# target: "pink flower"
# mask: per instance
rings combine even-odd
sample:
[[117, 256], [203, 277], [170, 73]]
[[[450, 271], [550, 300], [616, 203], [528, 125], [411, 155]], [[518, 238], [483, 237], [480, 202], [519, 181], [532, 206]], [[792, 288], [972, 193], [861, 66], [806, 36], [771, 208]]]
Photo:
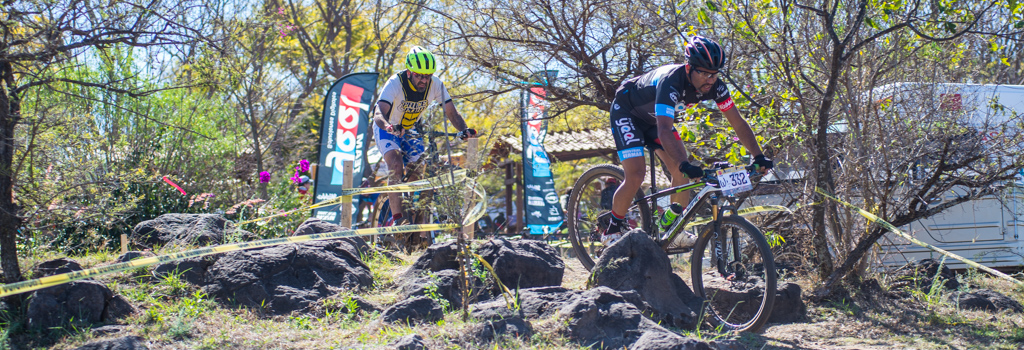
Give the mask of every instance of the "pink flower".
[[308, 160], [304, 159], [299, 162], [301, 168], [301, 172], [308, 172], [310, 169], [310, 163]]
[[291, 182], [292, 180], [294, 184], [298, 185], [302, 183], [302, 180], [301, 180], [299, 171], [296, 171], [293, 177], [290, 178]]
[[279, 7], [277, 13], [281, 15], [285, 14], [284, 13], [284, 7]]
[[271, 176], [269, 172], [265, 171], [259, 173], [259, 181], [262, 183], [266, 183], [270, 182]]

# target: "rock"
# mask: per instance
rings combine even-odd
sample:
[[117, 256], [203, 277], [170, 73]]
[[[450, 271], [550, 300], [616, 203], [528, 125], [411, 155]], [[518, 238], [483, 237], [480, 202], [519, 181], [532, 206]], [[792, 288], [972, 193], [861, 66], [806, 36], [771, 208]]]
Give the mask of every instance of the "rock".
[[712, 350], [713, 348], [707, 343], [694, 339], [684, 337], [676, 333], [659, 331], [649, 331], [642, 334], [633, 345], [628, 348], [631, 350]]
[[409, 334], [389, 344], [390, 347], [399, 350], [423, 350], [427, 349], [423, 342], [423, 338], [417, 334]]
[[[310, 218], [298, 226], [294, 232], [289, 236], [298, 236], [325, 233], [331, 233], [341, 231], [349, 230], [348, 228], [328, 222], [322, 221], [315, 218]], [[358, 236], [338, 238], [339, 240], [347, 242], [355, 248], [361, 258], [371, 251], [371, 247], [366, 243], [364, 239]]]
[[457, 241], [448, 241], [434, 244], [427, 248], [421, 256], [403, 273], [401, 278], [414, 278], [422, 275], [426, 272], [436, 272], [448, 269], [459, 270], [459, 264], [457, 259], [458, 251]]
[[607, 287], [598, 287], [579, 294], [561, 308], [556, 316], [565, 320], [565, 327], [564, 331], [570, 338], [585, 347], [591, 347], [597, 349], [616, 349], [629, 346], [638, 340], [644, 332], [651, 331], [670, 332], [653, 321], [641, 315], [641, 311], [633, 304], [627, 301], [619, 292]]
[[131, 236], [132, 242], [136, 245], [148, 248], [158, 245], [162, 246], [167, 245], [187, 246], [194, 245], [202, 246], [223, 243], [225, 235], [228, 231], [228, 220], [218, 214], [181, 214], [174, 213], [162, 215], [152, 220], [144, 221], [134, 227]]
[[673, 273], [668, 256], [646, 233], [639, 229], [634, 229], [604, 251], [593, 269], [592, 284], [596, 286], [603, 286], [622, 291], [635, 290], [653, 313], [653, 319], [663, 324], [678, 328], [694, 329], [697, 325], [697, 313], [700, 309], [702, 301], [679, 276]]
[[530, 337], [533, 333], [532, 325], [519, 316], [495, 319], [493, 320], [486, 320], [479, 324], [474, 325], [470, 327], [469, 334], [479, 343], [488, 342], [503, 335], [509, 335], [517, 337], [526, 338]]
[[917, 289], [924, 293], [929, 293], [936, 277], [940, 278], [940, 285], [946, 289], [951, 290], [957, 289], [960, 285], [956, 278], [955, 274], [945, 265], [934, 259], [925, 259], [916, 264], [911, 262], [899, 268], [892, 275], [894, 280], [890, 285], [890, 290], [908, 290]]
[[272, 314], [282, 315], [297, 311], [303, 312], [312, 310], [322, 300], [347, 289], [360, 289], [372, 286], [373, 278], [368, 266], [359, 259], [357, 250], [349, 240], [334, 240], [305, 242], [217, 254], [199, 258], [189, 258], [160, 265], [154, 270], [154, 275], [159, 277], [178, 272], [183, 280], [201, 287], [204, 292], [225, 304], [261, 309]]
[[[806, 305], [802, 299], [802, 291], [800, 286], [794, 283], [787, 282], [777, 286], [776, 291], [776, 296], [772, 313], [769, 318], [768, 323], [791, 323], [800, 321], [806, 319], [807, 309]], [[760, 302], [760, 298], [755, 296], [749, 303]]]
[[[406, 299], [416, 296], [428, 296], [432, 293], [449, 302], [448, 309], [451, 310], [462, 308], [462, 288], [459, 282], [459, 270], [442, 270], [437, 272], [428, 272], [424, 275], [407, 281], [400, 288], [400, 299]], [[483, 282], [474, 275], [469, 275], [473, 282], [473, 287], [470, 294], [470, 301], [491, 298], [491, 293], [484, 286]]]
[[152, 253], [147, 251], [129, 251], [117, 257], [117, 261], [120, 263], [126, 262], [137, 259], [147, 257], [152, 257], [156, 255]]
[[225, 254], [215, 254], [210, 256], [186, 258], [157, 265], [154, 269], [153, 274], [155, 278], [165, 278], [171, 275], [178, 275], [183, 280], [194, 285], [201, 286], [206, 284], [207, 269]]
[[123, 297], [117, 296], [105, 285], [99, 282], [91, 280], [82, 280], [34, 291], [29, 299], [26, 315], [27, 319], [27, 326], [31, 329], [41, 329], [60, 328], [68, 324], [76, 326], [85, 326], [102, 322], [111, 322], [136, 312], [135, 308]]
[[83, 270], [82, 266], [74, 260], [69, 258], [60, 258], [43, 262], [36, 266], [33, 270], [33, 277], [38, 278]]
[[99, 327], [91, 329], [91, 333], [95, 336], [100, 336], [112, 334], [117, 333], [124, 331], [125, 327], [124, 325], [108, 325], [106, 326]]
[[339, 312], [349, 314], [356, 314], [360, 313], [369, 314], [376, 312], [380, 312], [381, 308], [361, 297], [355, 294], [347, 293], [341, 293], [345, 295], [336, 295], [314, 306], [311, 311], [313, 314], [321, 317], [327, 314], [328, 311], [333, 312]]
[[526, 239], [511, 241], [499, 238], [491, 240], [481, 246], [477, 251], [479, 255], [493, 267], [498, 277], [508, 289], [520, 289], [561, 285], [565, 266], [555, 249], [548, 244], [542, 241]]
[[535, 288], [519, 290], [519, 312], [515, 312], [508, 307], [508, 301], [502, 295], [496, 296], [491, 300], [471, 305], [471, 317], [478, 319], [492, 319], [519, 316], [533, 318], [546, 318], [552, 316], [567, 303], [583, 292], [559, 287], [539, 287]]
[[358, 251], [349, 243], [339, 240], [332, 240], [280, 245], [264, 248], [226, 253], [207, 268], [202, 290], [222, 302], [262, 309], [273, 314], [286, 314], [296, 311], [306, 311], [319, 300], [332, 296], [345, 289], [358, 289], [372, 287], [373, 279], [371, 271], [358, 257]]
[[444, 314], [440, 303], [426, 296], [421, 296], [401, 301], [390, 307], [383, 312], [382, 318], [385, 322], [394, 323], [404, 322], [405, 323], [414, 323], [418, 321], [433, 322], [443, 319]]
[[143, 338], [136, 336], [126, 336], [124, 337], [91, 342], [75, 349], [76, 350], [139, 350], [148, 349], [146, 342]]
[[954, 292], [949, 296], [949, 300], [960, 308], [964, 309], [979, 310], [995, 312], [1001, 312], [1007, 310], [1017, 313], [1024, 312], [1024, 308], [1019, 302], [1000, 293], [991, 290], [984, 289], [971, 292]]

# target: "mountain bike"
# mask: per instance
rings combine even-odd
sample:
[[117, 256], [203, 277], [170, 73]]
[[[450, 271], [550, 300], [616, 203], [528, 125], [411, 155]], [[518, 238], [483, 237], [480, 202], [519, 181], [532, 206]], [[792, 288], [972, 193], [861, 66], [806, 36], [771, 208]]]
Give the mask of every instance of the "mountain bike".
[[[705, 175], [696, 182], [659, 191], [655, 185], [655, 160], [652, 151], [650, 156], [651, 195], [638, 191], [626, 217], [632, 227], [642, 228], [668, 255], [690, 253], [689, 264], [693, 292], [704, 299], [703, 319], [714, 326], [719, 326], [726, 330], [756, 332], [767, 322], [774, 305], [777, 277], [773, 254], [767, 241], [759, 229], [737, 213], [737, 209], [749, 194], [754, 181], [761, 177], [750, 167], [732, 167], [727, 164], [718, 164], [710, 169], [705, 169]], [[567, 217], [570, 241], [579, 260], [588, 269], [592, 269], [605, 248], [601, 242], [601, 235], [607, 229], [610, 218], [610, 201], [600, 195], [615, 189], [624, 177], [623, 168], [610, 164], [593, 166], [578, 178], [570, 193]], [[658, 199], [677, 193], [692, 190], [698, 191], [677, 219], [661, 234], [658, 223]], [[699, 233], [692, 247], [681, 245], [684, 231], [690, 225]], [[752, 303], [737, 300], [758, 300]]]
[[[403, 177], [403, 183], [414, 181], [439, 175], [441, 171], [447, 171], [452, 167], [441, 160], [434, 138], [439, 137], [455, 137], [457, 133], [429, 131], [421, 133], [426, 135], [426, 148], [423, 155], [415, 162], [405, 163], [405, 173]], [[408, 218], [410, 224], [427, 224], [442, 219], [433, 211], [434, 189], [402, 193], [403, 209], [403, 215]], [[426, 248], [434, 243], [434, 232], [408, 232], [380, 237], [383, 243], [404, 251], [408, 253]], [[392, 214], [389, 199], [386, 194], [381, 194], [377, 199], [371, 210], [373, 220], [372, 227], [382, 227]], [[408, 131], [417, 138], [421, 132], [413, 130]], [[454, 146], [458, 144], [460, 140], [456, 139], [449, 142]]]

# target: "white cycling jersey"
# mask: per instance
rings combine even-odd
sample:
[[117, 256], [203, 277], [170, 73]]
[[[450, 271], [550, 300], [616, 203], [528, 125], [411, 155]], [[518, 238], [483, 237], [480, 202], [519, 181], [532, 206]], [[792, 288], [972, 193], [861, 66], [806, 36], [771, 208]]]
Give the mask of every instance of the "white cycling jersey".
[[379, 101], [390, 103], [391, 108], [388, 114], [384, 116], [390, 124], [400, 125], [407, 130], [411, 130], [422, 113], [433, 100], [443, 105], [452, 99], [440, 79], [434, 75], [424, 91], [415, 91], [403, 70], [391, 77], [384, 85], [380, 93]]

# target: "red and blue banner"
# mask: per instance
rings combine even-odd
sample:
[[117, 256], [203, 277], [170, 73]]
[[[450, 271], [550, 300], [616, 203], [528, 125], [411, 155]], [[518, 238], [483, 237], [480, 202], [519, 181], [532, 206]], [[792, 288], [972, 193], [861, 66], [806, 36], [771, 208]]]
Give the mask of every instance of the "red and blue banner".
[[[346, 183], [353, 187], [359, 187], [362, 182], [368, 144], [367, 133], [374, 94], [377, 85], [378, 73], [353, 73], [343, 77], [333, 84], [324, 98], [323, 118], [320, 135], [319, 150], [319, 168], [317, 166], [315, 200], [319, 202], [336, 198]], [[333, 207], [314, 209], [314, 217], [333, 223], [340, 223], [340, 210]], [[346, 179], [343, 174], [343, 164], [345, 160], [353, 160], [353, 179]], [[358, 206], [358, 200], [353, 200], [352, 205]]]
[[557, 192], [554, 187], [553, 175], [550, 168], [551, 162], [543, 146], [547, 131], [547, 111], [546, 92], [543, 87], [535, 87], [523, 91], [522, 105], [523, 115], [522, 129], [523, 141], [523, 167], [525, 223], [531, 234], [552, 234], [562, 223], [564, 217]]

